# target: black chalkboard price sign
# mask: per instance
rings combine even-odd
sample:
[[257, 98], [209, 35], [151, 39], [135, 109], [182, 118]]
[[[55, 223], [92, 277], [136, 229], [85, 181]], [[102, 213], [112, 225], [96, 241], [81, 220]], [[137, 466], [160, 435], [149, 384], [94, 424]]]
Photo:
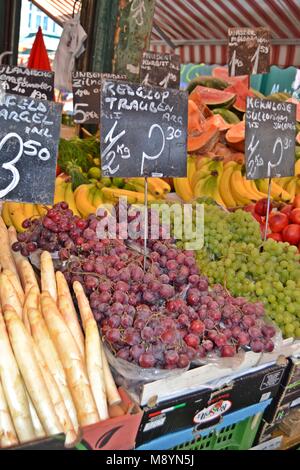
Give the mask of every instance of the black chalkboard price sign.
[[162, 54], [149, 51], [143, 53], [140, 71], [140, 80], [143, 85], [148, 85], [159, 86], [165, 88], [171, 88], [178, 89], [180, 84], [180, 57], [174, 54]]
[[72, 80], [74, 111], [74, 122], [77, 124], [99, 124], [101, 81], [106, 78], [121, 80], [126, 80], [126, 75], [109, 74], [94, 72], [85, 72], [77, 71], [73, 73]]
[[229, 28], [228, 33], [228, 53], [229, 75], [232, 76], [269, 73], [270, 67], [270, 30], [262, 27], [253, 29], [249, 28]]
[[29, 69], [22, 67], [14, 66], [0, 65], [0, 82], [2, 82], [6, 93], [30, 97], [36, 99], [53, 101], [54, 97], [54, 72]]
[[246, 175], [247, 179], [252, 179], [293, 176], [294, 175], [295, 153], [296, 118], [296, 108], [295, 104], [286, 102], [279, 102], [247, 96], [247, 101], [245, 129], [245, 145]]
[[134, 176], [185, 177], [187, 169], [186, 157], [187, 153], [187, 115], [188, 97], [186, 92], [177, 90], [167, 89], [111, 80], [106, 80], [102, 83], [100, 132], [101, 138], [101, 162], [103, 175], [108, 176], [133, 177]]
[[61, 114], [62, 106], [57, 103], [26, 98], [15, 95], [3, 94], [0, 97], [0, 200], [7, 200], [41, 204], [53, 204], [57, 155], [59, 137], [60, 133]]

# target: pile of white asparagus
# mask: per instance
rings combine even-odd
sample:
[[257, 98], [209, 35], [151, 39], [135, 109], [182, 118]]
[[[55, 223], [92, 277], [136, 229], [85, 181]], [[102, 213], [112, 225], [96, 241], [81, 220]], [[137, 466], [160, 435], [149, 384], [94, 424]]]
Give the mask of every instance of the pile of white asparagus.
[[0, 447], [5, 448], [64, 432], [66, 436], [65, 447], [72, 447], [80, 440], [82, 427], [96, 423], [107, 418], [125, 413], [105, 356], [97, 327], [86, 296], [80, 283], [75, 282], [73, 287], [77, 300], [84, 332], [82, 332], [69, 288], [63, 274], [59, 270], [55, 273], [51, 255], [47, 252], [41, 253], [41, 289], [31, 265], [28, 260], [11, 250], [11, 246], [16, 240], [16, 232], [12, 226], [8, 230], [0, 217], [0, 262], [1, 266], [0, 285]]

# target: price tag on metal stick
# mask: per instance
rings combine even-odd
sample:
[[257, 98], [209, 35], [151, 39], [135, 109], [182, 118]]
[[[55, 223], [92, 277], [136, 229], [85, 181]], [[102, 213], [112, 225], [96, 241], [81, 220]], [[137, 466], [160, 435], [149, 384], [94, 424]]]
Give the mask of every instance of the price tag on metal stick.
[[166, 89], [110, 80], [106, 80], [102, 82], [101, 105], [101, 121], [100, 125], [101, 145], [101, 156], [102, 172], [104, 176], [135, 177], [186, 177], [187, 167], [186, 157], [187, 153], [187, 115], [188, 97], [185, 91]]
[[53, 102], [36, 100], [15, 95], [4, 94], [0, 103], [0, 199], [40, 204], [53, 204], [57, 156], [60, 131], [62, 105]]
[[269, 218], [272, 177], [281, 178], [279, 177], [293, 176], [295, 171], [295, 147], [296, 125], [296, 106], [292, 103], [283, 102], [247, 97], [247, 101], [245, 129], [245, 145], [246, 179], [261, 179], [268, 178], [268, 197], [265, 234], [264, 239], [267, 237], [268, 223]]
[[269, 64], [270, 60], [270, 32], [268, 28], [257, 28], [253, 29], [249, 28], [229, 28], [228, 33], [228, 54], [229, 76], [250, 75], [268, 73], [270, 68]]
[[53, 101], [54, 97], [54, 72], [31, 69], [16, 66], [0, 65], [0, 81], [4, 83], [6, 93], [30, 97], [36, 99]]
[[97, 72], [85, 72], [77, 71], [73, 73], [72, 80], [74, 111], [74, 122], [77, 124], [99, 124], [100, 118], [100, 102], [101, 84], [102, 80], [107, 78], [119, 80], [127, 80], [125, 75], [106, 74]]
[[159, 86], [165, 88], [171, 88], [178, 89], [180, 84], [180, 57], [174, 54], [162, 54], [149, 51], [143, 53], [143, 55], [140, 70], [140, 80], [143, 85], [150, 85]]

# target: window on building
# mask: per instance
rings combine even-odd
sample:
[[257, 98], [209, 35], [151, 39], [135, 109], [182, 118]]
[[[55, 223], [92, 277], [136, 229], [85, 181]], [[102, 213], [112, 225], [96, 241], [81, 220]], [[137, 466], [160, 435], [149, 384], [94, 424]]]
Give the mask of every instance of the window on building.
[[36, 27], [39, 27], [41, 24], [41, 17], [42, 16], [38, 15], [36, 17]]
[[53, 33], [57, 32], [56, 31], [56, 24], [57, 23], [53, 22]]
[[43, 26], [44, 30], [47, 30], [48, 28], [48, 17], [45, 16], [43, 19]]
[[31, 12], [32, 10], [33, 5], [32, 2], [30, 2], [30, 5], [29, 8]]
[[32, 19], [32, 15], [33, 14], [29, 13], [28, 20], [28, 28], [31, 28]]

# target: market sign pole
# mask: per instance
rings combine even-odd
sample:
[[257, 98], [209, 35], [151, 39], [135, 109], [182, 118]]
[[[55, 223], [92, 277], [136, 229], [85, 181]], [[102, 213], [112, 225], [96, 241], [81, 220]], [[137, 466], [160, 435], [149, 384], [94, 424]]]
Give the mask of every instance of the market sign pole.
[[280, 178], [283, 177], [294, 176], [295, 170], [295, 148], [296, 126], [296, 106], [292, 103], [282, 102], [278, 102], [271, 100], [257, 98], [248, 96], [245, 121], [245, 145], [246, 179], [255, 179], [268, 178], [268, 196], [266, 220], [266, 224], [264, 238], [266, 241], [270, 208], [270, 204], [272, 177]]
[[[145, 183], [145, 211], [147, 215], [148, 201], [148, 184], [147, 177], [187, 177], [187, 162], [183, 155], [187, 155], [187, 121], [188, 99], [187, 92], [178, 90], [162, 88], [112, 80], [103, 80], [101, 87], [100, 135], [102, 175], [109, 177], [145, 177]], [[146, 257], [148, 226], [148, 218], [145, 214], [145, 235], [144, 256]]]

